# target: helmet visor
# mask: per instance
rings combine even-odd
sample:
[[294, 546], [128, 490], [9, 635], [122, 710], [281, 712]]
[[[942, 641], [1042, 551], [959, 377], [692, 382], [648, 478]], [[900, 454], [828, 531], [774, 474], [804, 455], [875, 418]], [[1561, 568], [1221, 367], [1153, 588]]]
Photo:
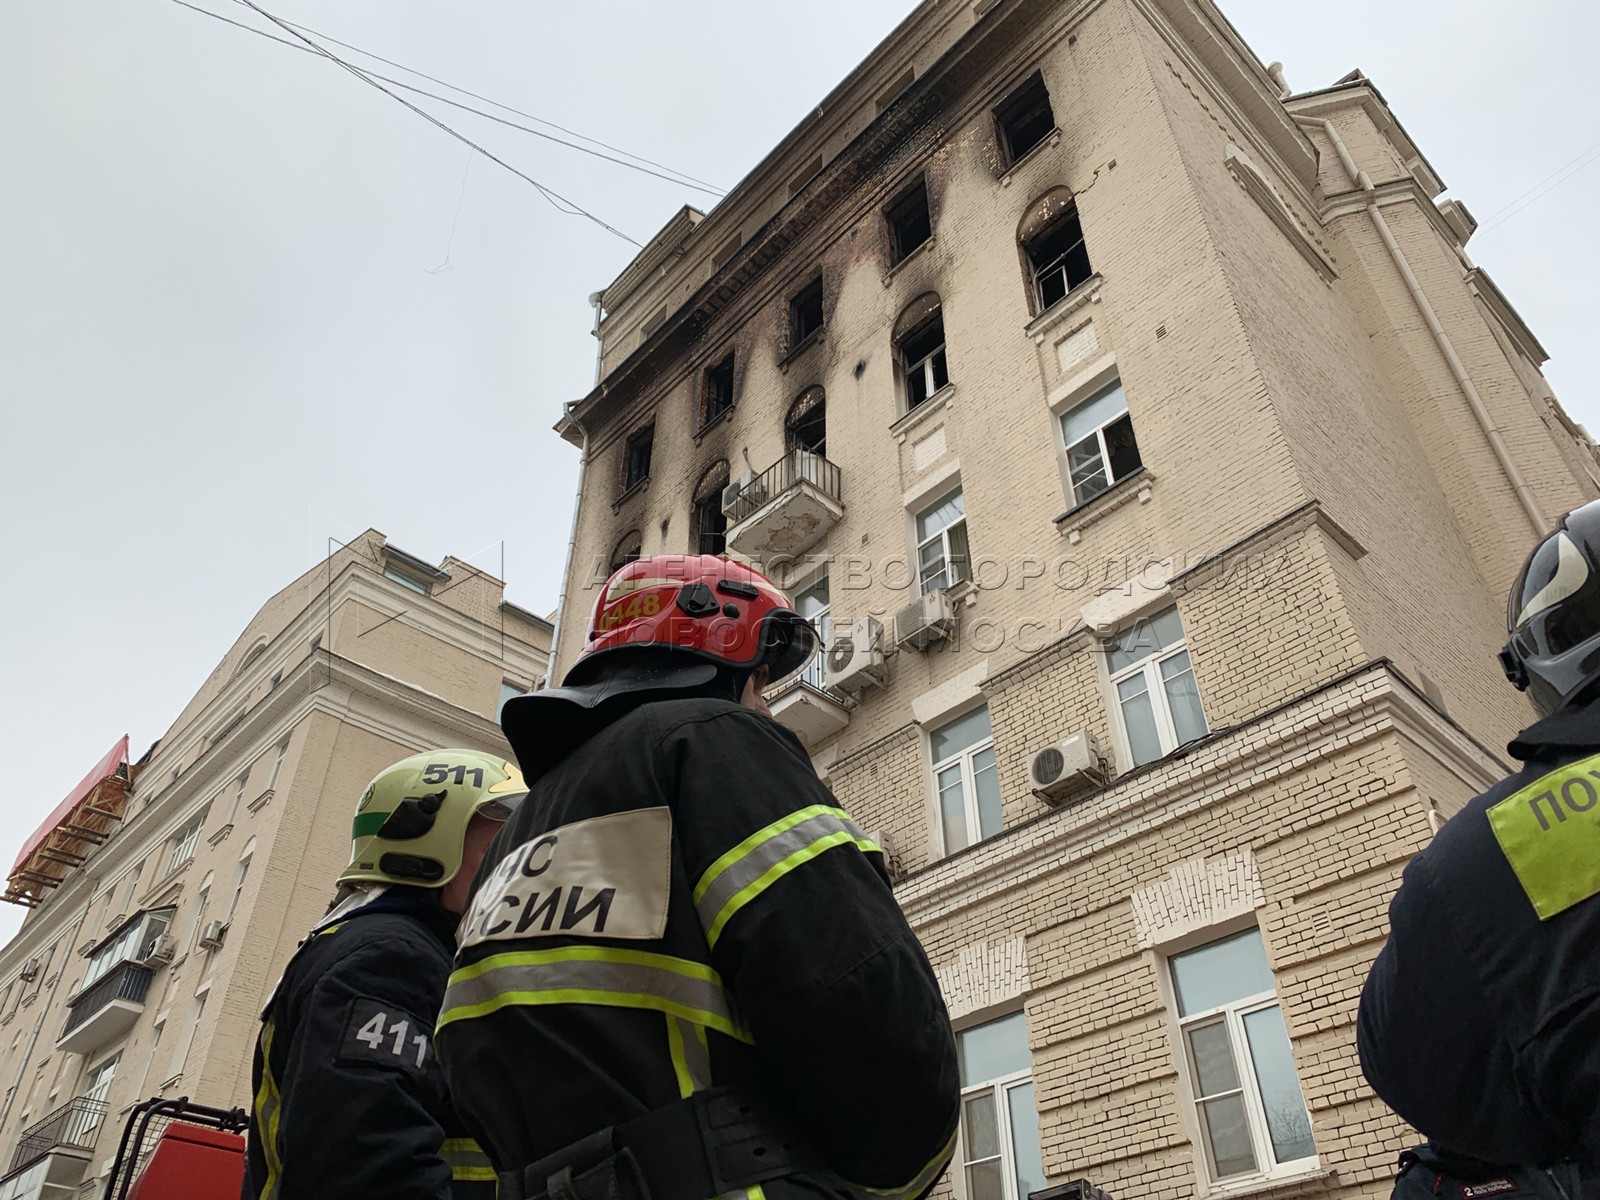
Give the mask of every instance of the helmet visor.
[[494, 796], [476, 809], [476, 814], [496, 823], [503, 823], [509, 820], [526, 798], [526, 793]]
[[1513, 639], [1539, 655], [1562, 655], [1600, 633], [1600, 605], [1582, 602], [1584, 594], [1596, 591], [1596, 582], [1584, 555], [1564, 530], [1547, 539], [1532, 556], [1512, 591], [1508, 608], [1508, 623]]

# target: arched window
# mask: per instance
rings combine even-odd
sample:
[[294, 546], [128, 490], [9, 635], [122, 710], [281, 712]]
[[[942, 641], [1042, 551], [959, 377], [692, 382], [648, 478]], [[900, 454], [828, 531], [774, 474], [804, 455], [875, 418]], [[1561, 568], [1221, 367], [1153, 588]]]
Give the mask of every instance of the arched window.
[[791, 405], [785, 421], [786, 437], [788, 448], [805, 450], [826, 458], [826, 407], [824, 389], [820, 386], [813, 386], [802, 392]]
[[241, 854], [236, 872], [234, 889], [225, 921], [231, 923], [235, 917], [256, 848], [256, 840], [253, 836], [246, 844]]
[[909, 412], [949, 383], [941, 300], [937, 294], [929, 292], [918, 297], [903, 311], [894, 328], [893, 338], [902, 384], [902, 400], [905, 411]]
[[691, 533], [693, 553], [721, 555], [725, 553], [727, 521], [722, 509], [722, 494], [729, 481], [729, 467], [726, 460], [719, 460], [704, 472], [694, 490]]
[[609, 564], [609, 571], [614, 574], [618, 570], [641, 557], [642, 547], [642, 536], [640, 530], [634, 529], [625, 534], [618, 540], [611, 553]]
[[1090, 277], [1092, 270], [1077, 208], [1072, 193], [1064, 187], [1056, 187], [1031, 204], [1018, 230], [1018, 240], [1028, 264], [1034, 311], [1040, 314]]
[[235, 678], [241, 674], [266, 651], [268, 643], [267, 639], [263, 637], [258, 639], [246, 652], [241, 659], [239, 664], [234, 673]]

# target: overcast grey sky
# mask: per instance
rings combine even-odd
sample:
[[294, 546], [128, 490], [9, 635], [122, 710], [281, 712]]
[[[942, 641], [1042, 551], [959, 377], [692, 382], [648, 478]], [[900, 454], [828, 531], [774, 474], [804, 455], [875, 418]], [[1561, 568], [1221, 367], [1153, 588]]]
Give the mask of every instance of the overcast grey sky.
[[[435, 562], [448, 552], [497, 568], [502, 541], [511, 599], [542, 612], [555, 605], [577, 457], [549, 431], [561, 403], [588, 390], [595, 356], [586, 297], [624, 267], [633, 249], [578, 218], [560, 215], [531, 187], [328, 62], [275, 45], [163, 0], [7, 0], [0, 8], [0, 375], [6, 464], [0, 491], [11, 577], [0, 608], [0, 754], [11, 780], [0, 814], [3, 861], [119, 735], [130, 732], [136, 757], [159, 736], [263, 601], [319, 558], [326, 541], [375, 525], [401, 547]], [[1584, 154], [1600, 162], [1591, 57], [1600, 36], [1600, 6], [1584, 0], [1533, 0], [1511, 9], [1489, 0], [1349, 0], [1311, 7], [1274, 0], [1224, 0], [1224, 10], [1264, 60], [1281, 59], [1296, 90], [1324, 86], [1358, 65], [1371, 76], [1444, 179], [1484, 224], [1470, 247], [1553, 354], [1548, 374], [1572, 415], [1600, 430], [1588, 284], [1600, 271], [1600, 225], [1591, 219], [1600, 170], [1590, 166], [1497, 226], [1495, 214]], [[814, 0], [801, 7], [740, 0], [615, 0], [603, 6], [505, 0], [257, 0], [281, 16], [723, 186], [731, 186], [906, 14], [911, 0]], [[494, 152], [644, 242], [682, 203], [714, 200], [464, 114], [427, 104]], [[193, 0], [215, 12], [271, 28], [232, 0]], [[2, 910], [0, 936], [10, 936], [22, 913]]]

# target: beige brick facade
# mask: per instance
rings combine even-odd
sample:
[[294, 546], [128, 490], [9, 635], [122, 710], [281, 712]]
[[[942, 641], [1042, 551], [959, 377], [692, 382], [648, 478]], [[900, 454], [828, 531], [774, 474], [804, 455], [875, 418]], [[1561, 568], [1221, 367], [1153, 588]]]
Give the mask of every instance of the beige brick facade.
[[[735, 511], [731, 542], [799, 590], [827, 576], [833, 630], [870, 615], [888, 628], [887, 683], [813, 704], [792, 686], [773, 700], [781, 720], [830, 710], [843, 728], [810, 726], [814, 759], [846, 807], [893, 845], [900, 899], [938, 968], [960, 1030], [1023, 1011], [1044, 1173], [1051, 1183], [1084, 1178], [1122, 1200], [1214, 1194], [1381, 1196], [1408, 1132], [1364, 1087], [1354, 1049], [1353, 1014], [1400, 871], [1434, 826], [1504, 771], [1500, 748], [1531, 712], [1495, 669], [1504, 593], [1538, 529], [1598, 492], [1595, 448], [1550, 396], [1538, 343], [1464, 248], [1474, 225], [1366, 78], [1288, 97], [1207, 0], [924, 4], [713, 212], [680, 214], [603, 295], [602, 383], [560, 426], [589, 460], [557, 657], [570, 664], [613, 554], [636, 541], [645, 554], [694, 551], [701, 480], [758, 475], [785, 456], [789, 406], [812, 388], [826, 394], [826, 459], [839, 468], [838, 521], [796, 562], [775, 561]], [[1316, 1151], [1276, 1167], [1256, 1125], [1257, 1170], [1220, 1171], [1208, 1161], [1169, 959], [1252, 927], [1261, 933]], [[1175, 605], [1204, 715], [1205, 736], [1136, 765], [1102, 640]], [[929, 735], [981, 704], [989, 713], [1003, 830], [947, 856]], [[918, 595], [915, 513], [961, 487], [972, 577], [951, 591], [958, 629], [926, 650], [894, 646], [894, 616]], [[1060, 419], [1114, 378], [1121, 381], [1142, 467], [1083, 504], [1071, 489]], [[1093, 271], [1042, 311], [1030, 278], [1028, 241], [1072, 199]], [[1031, 787], [1030, 755], [1080, 729], [1105, 747], [1113, 779], [1054, 806]], [[934, 294], [941, 315], [949, 384], [911, 409], [895, 338]], [[995, 114], [1037, 70], [1057, 128], [1013, 163]], [[926, 184], [932, 239], [895, 264], [884, 208], [919, 179]], [[791, 348], [788, 299], [820, 275], [823, 330]], [[705, 423], [703, 371], [733, 353], [733, 409]], [[628, 479], [626, 439], [654, 423], [647, 479]], [[941, 1188], [969, 1200], [1011, 1200], [956, 1172]], [[779, 512], [805, 489], [791, 481], [760, 498]]]
[[[167, 732], [137, 764], [123, 820], [108, 839], [30, 911], [21, 931], [0, 953], [0, 1186], [24, 1185], [21, 1197], [100, 1194], [129, 1108], [146, 1098], [184, 1096], [215, 1107], [251, 1106], [250, 1067], [263, 1003], [296, 945], [325, 909], [348, 855], [351, 812], [368, 780], [389, 763], [429, 747], [459, 745], [509, 753], [495, 720], [503, 685], [529, 691], [545, 673], [550, 623], [503, 600], [503, 583], [461, 560], [422, 564], [370, 531], [268, 600]], [[129, 1016], [113, 1023], [91, 1016], [70, 1044], [59, 1044], [97, 949], [137, 914], [173, 909], [171, 961], [112, 968], [129, 984]], [[49, 1126], [30, 1154], [18, 1153], [26, 1132], [84, 1095], [98, 1068], [116, 1059], [103, 1112]], [[181, 854], [172, 844], [197, 819], [200, 832]], [[199, 944], [212, 921], [224, 925], [214, 947]]]

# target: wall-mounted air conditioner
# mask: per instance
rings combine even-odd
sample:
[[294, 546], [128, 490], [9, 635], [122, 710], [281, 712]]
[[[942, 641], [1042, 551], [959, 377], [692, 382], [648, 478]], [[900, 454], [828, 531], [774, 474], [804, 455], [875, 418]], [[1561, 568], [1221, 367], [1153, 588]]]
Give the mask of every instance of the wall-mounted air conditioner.
[[881, 623], [870, 617], [863, 617], [848, 626], [835, 628], [828, 644], [825, 657], [826, 680], [829, 687], [844, 692], [858, 692], [884, 683], [887, 675], [886, 658], [882, 647], [883, 631]]
[[946, 590], [935, 590], [924, 594], [902, 609], [895, 617], [895, 640], [898, 645], [923, 650], [934, 642], [947, 638], [954, 632], [957, 622], [957, 609]]
[[35, 957], [29, 959], [22, 968], [18, 975], [24, 983], [32, 983], [38, 978], [41, 968], [40, 960]]
[[1052, 803], [1059, 804], [1064, 797], [1087, 788], [1103, 786], [1106, 781], [1105, 762], [1097, 737], [1090, 730], [1081, 730], [1036, 751], [1029, 758], [1029, 777], [1032, 788]]
[[176, 950], [176, 940], [172, 936], [164, 934], [156, 938], [144, 958], [140, 961], [140, 965], [147, 967], [157, 967], [171, 962], [175, 956]]
[[753, 472], [745, 472], [725, 486], [721, 495], [721, 507], [725, 516], [736, 522], [766, 501], [766, 488], [757, 484], [758, 476]]
[[221, 948], [224, 942], [228, 927], [225, 922], [217, 921], [210, 921], [202, 928], [199, 939], [199, 944], [202, 948], [215, 951]]
[[892, 835], [881, 830], [865, 830], [865, 837], [881, 848], [891, 881], [897, 882], [904, 878], [906, 874], [904, 863], [898, 852], [898, 848]]

